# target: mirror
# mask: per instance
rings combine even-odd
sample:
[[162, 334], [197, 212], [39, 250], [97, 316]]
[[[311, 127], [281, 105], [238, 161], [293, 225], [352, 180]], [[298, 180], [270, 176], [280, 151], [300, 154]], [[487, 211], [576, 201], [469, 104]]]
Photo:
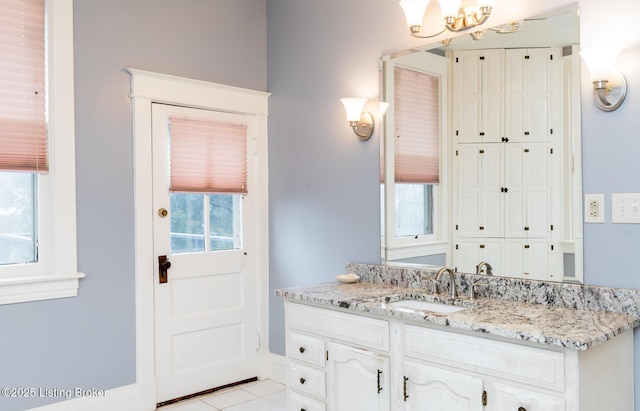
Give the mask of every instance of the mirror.
[[[464, 34], [438, 44], [430, 44], [382, 57], [381, 100], [390, 103], [382, 125], [381, 191], [382, 261], [455, 267], [460, 272], [476, 272], [479, 262], [488, 262], [494, 275], [555, 281], [582, 282], [582, 200], [580, 102], [579, 13], [576, 6], [485, 30], [480, 40]], [[441, 144], [437, 147], [440, 175], [430, 180], [411, 182], [398, 174], [415, 121], [426, 111], [431, 109], [430, 131], [419, 131], [424, 135], [436, 133]], [[448, 69], [437, 68], [439, 60], [448, 63]], [[407, 71], [415, 78], [406, 84]], [[423, 147], [408, 154], [414, 157], [419, 150], [430, 150]], [[431, 100], [423, 93], [433, 93]]]

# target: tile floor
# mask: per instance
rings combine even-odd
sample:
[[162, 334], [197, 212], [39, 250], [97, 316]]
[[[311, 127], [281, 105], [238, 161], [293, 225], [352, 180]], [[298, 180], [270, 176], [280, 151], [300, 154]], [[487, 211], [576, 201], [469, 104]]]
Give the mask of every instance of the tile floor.
[[269, 380], [263, 380], [240, 385], [222, 390], [212, 393], [158, 408], [158, 411], [286, 411], [286, 389], [285, 385]]

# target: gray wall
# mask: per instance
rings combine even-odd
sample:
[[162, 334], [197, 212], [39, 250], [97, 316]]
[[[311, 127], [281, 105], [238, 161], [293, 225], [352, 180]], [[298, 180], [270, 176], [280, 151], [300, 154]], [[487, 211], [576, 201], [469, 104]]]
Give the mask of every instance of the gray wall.
[[[135, 335], [132, 120], [129, 94], [129, 76], [122, 69], [129, 67], [266, 91], [266, 0], [108, 0], [81, 0], [74, 3], [78, 237], [79, 269], [85, 273], [77, 298], [0, 306], [1, 339], [0, 387], [96, 388], [107, 389], [135, 383]], [[0, 407], [3, 411], [22, 410], [53, 401], [53, 399], [11, 400], [0, 397]]]
[[[267, 14], [268, 40], [268, 85], [271, 92], [269, 125], [270, 139], [271, 287], [275, 288], [333, 280], [348, 261], [379, 262], [378, 139], [360, 144], [347, 126], [339, 98], [352, 96], [377, 98], [377, 57], [419, 44], [408, 38], [404, 18], [396, 2], [385, 0], [269, 0]], [[610, 0], [607, 4], [607, 19], [602, 19], [602, 3], [598, 0], [582, 0], [580, 6], [582, 44], [588, 46], [604, 42], [627, 46], [617, 63], [627, 77], [629, 94], [623, 106], [613, 114], [599, 111], [591, 101], [591, 85], [585, 77], [583, 84], [584, 193], [606, 193], [607, 220], [605, 224], [587, 224], [584, 230], [585, 280], [587, 284], [640, 289], [637, 260], [640, 243], [640, 226], [611, 224], [610, 194], [616, 192], [640, 192], [640, 180], [636, 162], [639, 154], [640, 101], [640, 27], [631, 20], [640, 12], [640, 3], [623, 0]], [[272, 296], [270, 303], [270, 349], [281, 355], [284, 351], [284, 326], [282, 300]], [[563, 0], [544, 0], [519, 3], [497, 0], [495, 9], [530, 15], [571, 3]], [[640, 410], [640, 331], [635, 331], [636, 365], [636, 410]]]

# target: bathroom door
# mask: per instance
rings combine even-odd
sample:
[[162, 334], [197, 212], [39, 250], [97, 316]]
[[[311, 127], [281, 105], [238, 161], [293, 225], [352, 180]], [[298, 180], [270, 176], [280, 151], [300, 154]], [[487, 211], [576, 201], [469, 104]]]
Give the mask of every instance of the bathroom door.
[[[171, 145], [177, 146], [179, 120], [205, 128], [210, 125], [237, 126], [243, 129], [247, 140], [251, 140], [253, 124], [251, 118], [247, 116], [159, 104], [153, 104], [152, 112], [153, 168], [153, 204], [155, 265], [154, 282], [157, 403], [258, 376], [259, 372], [259, 347], [257, 293], [255, 216], [256, 212], [255, 189], [252, 193], [252, 174], [255, 170], [252, 144], [247, 143], [244, 148], [247, 159], [248, 193], [232, 194], [218, 194], [176, 191], [174, 182], [170, 177]], [[207, 129], [204, 139], [208, 145], [210, 135], [227, 133]], [[218, 161], [225, 161], [233, 155], [225, 152]], [[181, 131], [190, 138], [199, 131]], [[174, 162], [179, 155], [174, 150]]]

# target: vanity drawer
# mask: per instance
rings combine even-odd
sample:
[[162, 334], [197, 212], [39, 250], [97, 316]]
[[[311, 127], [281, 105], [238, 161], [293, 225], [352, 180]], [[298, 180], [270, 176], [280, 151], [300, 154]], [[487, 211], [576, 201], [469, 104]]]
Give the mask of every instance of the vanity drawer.
[[305, 331], [325, 337], [335, 338], [347, 342], [388, 352], [389, 348], [389, 325], [388, 321], [371, 318], [360, 315], [349, 314], [328, 309], [319, 308], [301, 304], [286, 302], [286, 319], [288, 327]]
[[327, 406], [323, 403], [304, 396], [289, 390], [288, 411], [325, 411]]
[[286, 356], [289, 358], [319, 366], [324, 368], [326, 355], [325, 344], [324, 340], [310, 336], [290, 331], [287, 333], [286, 350]]
[[326, 396], [325, 373], [324, 371], [313, 368], [291, 361], [289, 361], [288, 383], [288, 387], [294, 390], [320, 398], [325, 400]]
[[562, 392], [565, 388], [565, 358], [562, 352], [553, 351], [450, 332], [421, 327], [405, 325], [405, 350], [407, 356], [421, 359], [440, 364], [459, 368], [518, 382]]

